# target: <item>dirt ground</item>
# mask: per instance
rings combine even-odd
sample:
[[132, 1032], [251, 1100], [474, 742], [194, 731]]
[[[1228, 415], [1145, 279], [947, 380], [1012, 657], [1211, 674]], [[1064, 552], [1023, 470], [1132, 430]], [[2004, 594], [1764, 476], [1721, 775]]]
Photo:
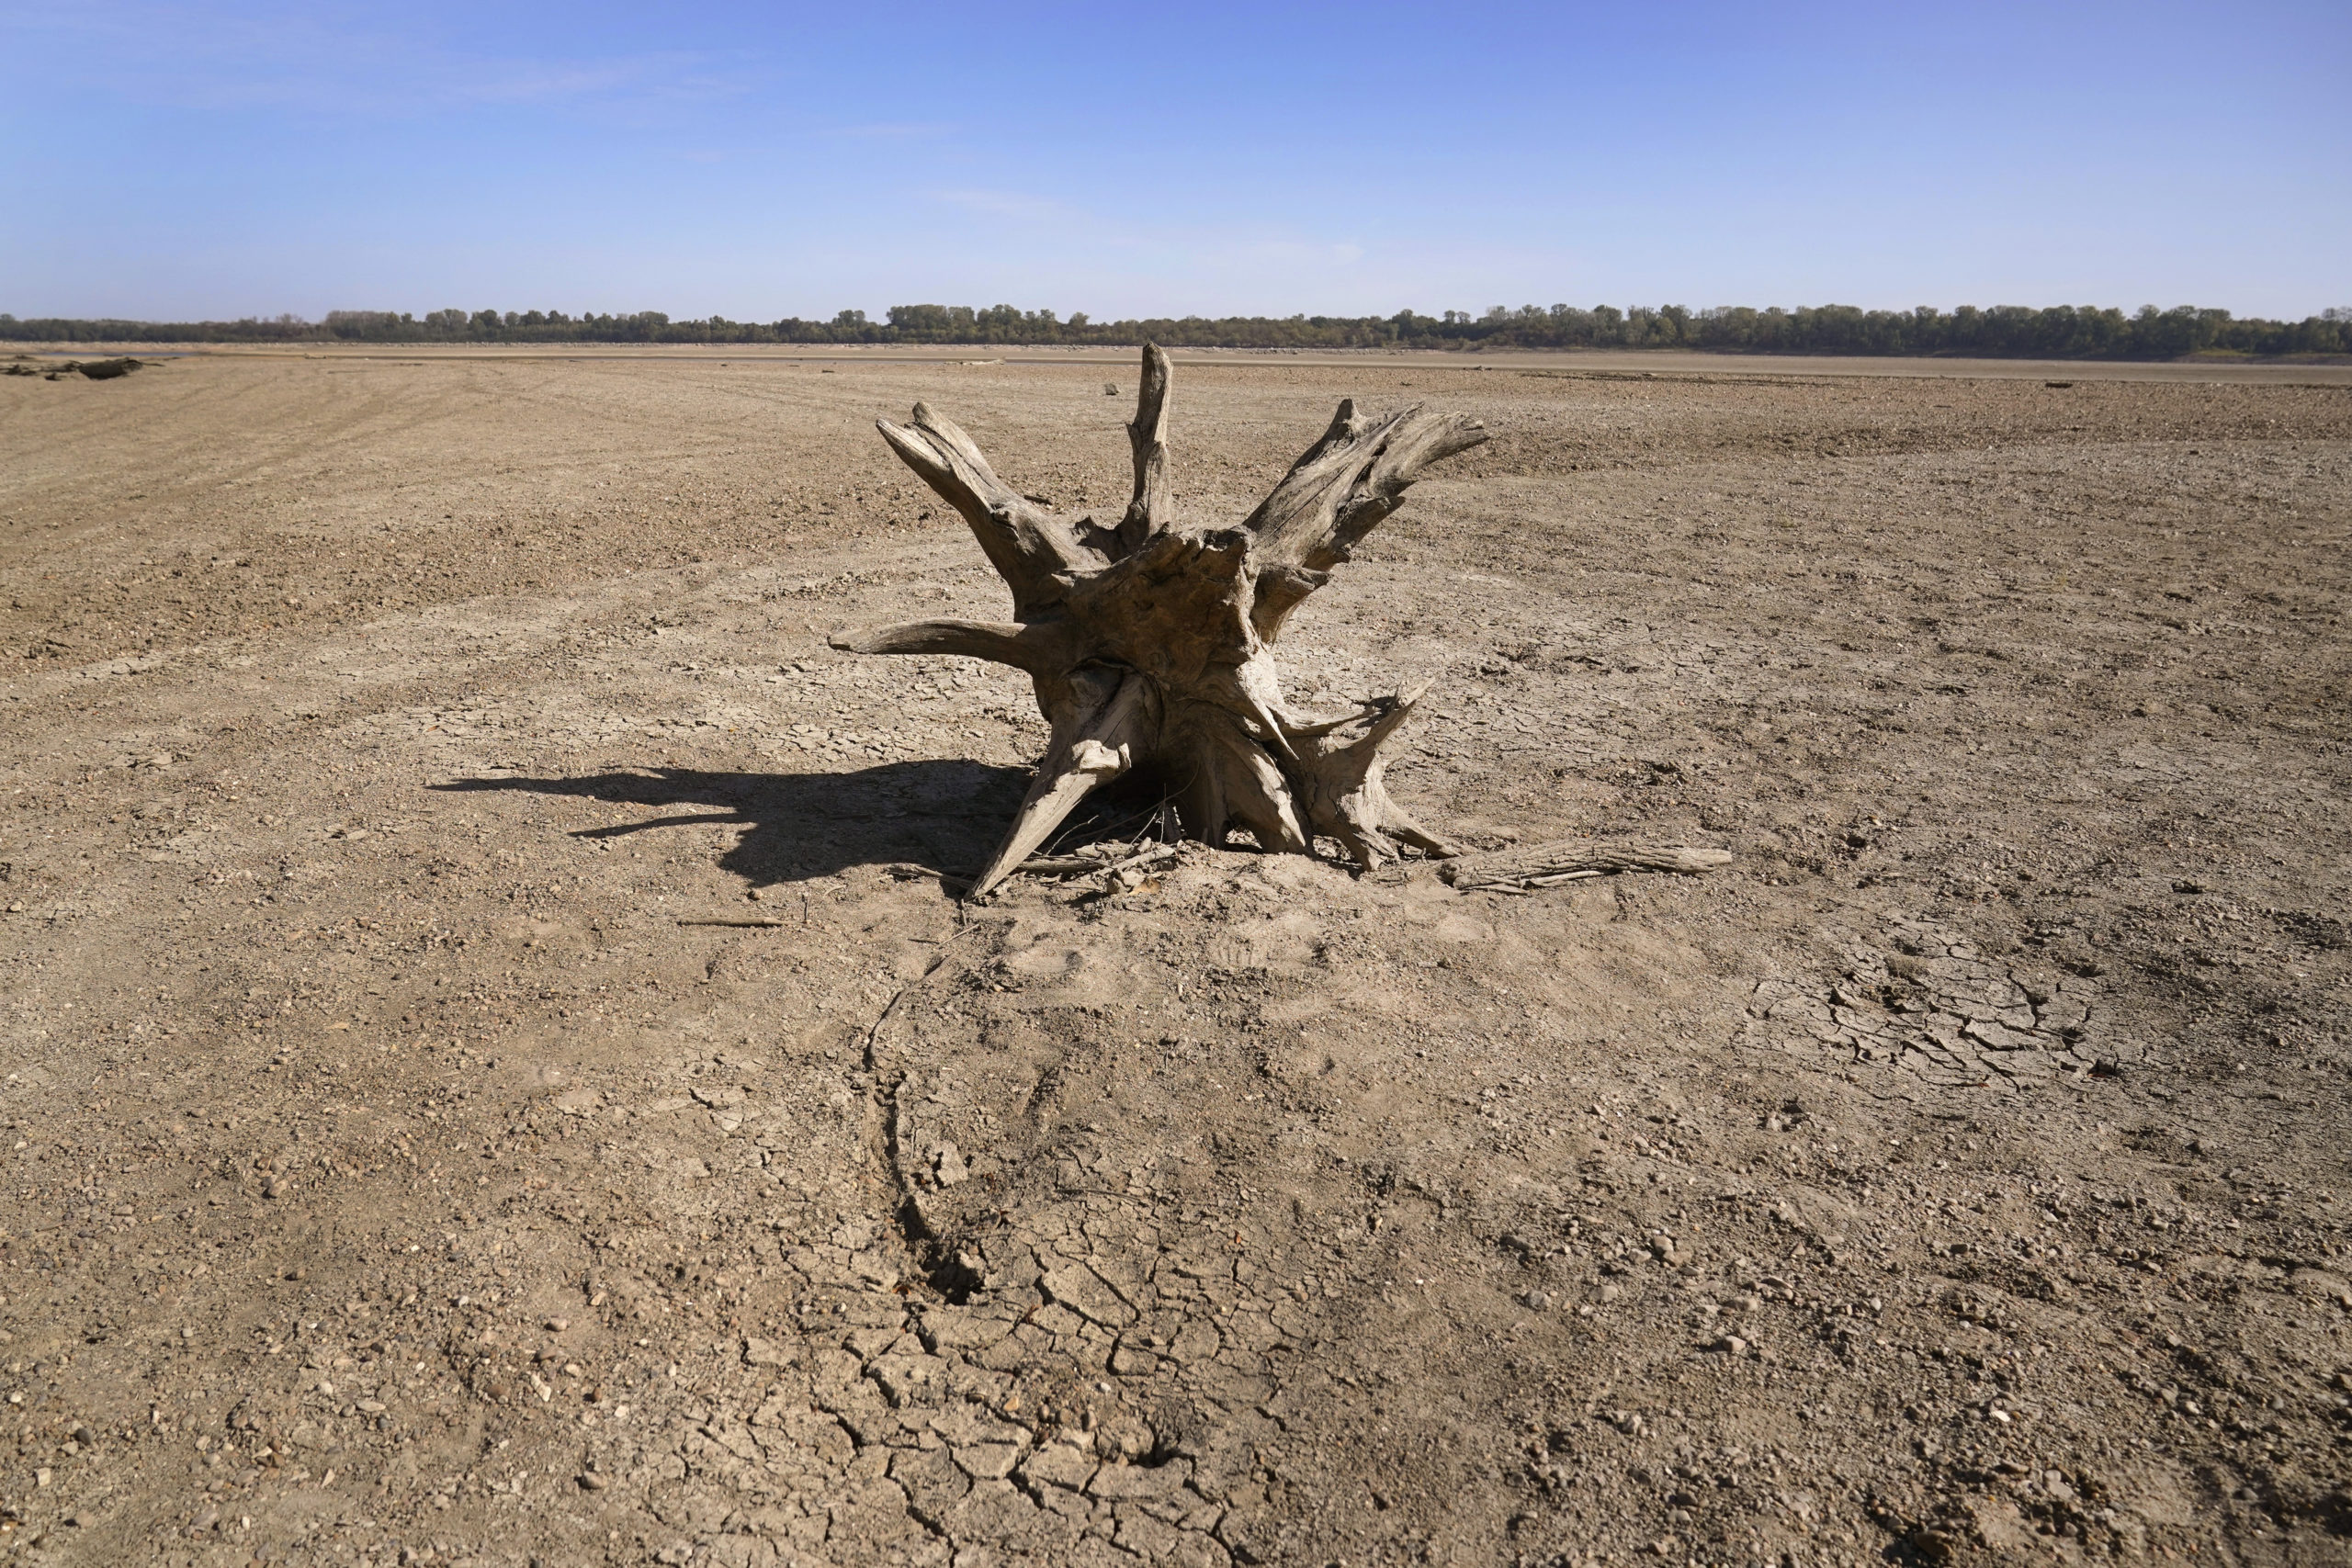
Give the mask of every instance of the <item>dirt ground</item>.
[[1237, 520], [1350, 395], [1374, 411], [1415, 398], [1480, 415], [1497, 438], [1439, 471], [1284, 634], [1292, 694], [1306, 706], [1435, 681], [1390, 786], [1420, 817], [1484, 847], [1591, 833], [1733, 849], [1713, 875], [1606, 877], [1516, 898], [1234, 848], [1190, 850], [1155, 883], [1114, 896], [1030, 877], [968, 910], [947, 889], [994, 845], [1044, 734], [1019, 676], [959, 660], [858, 660], [826, 648], [834, 627], [1003, 607], [978, 548], [873, 433], [920, 398], [965, 423], [1011, 480], [1070, 512], [1124, 505], [1131, 367], [664, 356], [190, 356], [107, 382], [0, 378], [1, 786], [0, 1562], [775, 1564], [2076, 1562], [2336, 1563], [2352, 1560], [2352, 1260], [2348, 1248], [2352, 378], [1865, 376], [1521, 365], [1179, 363], [1174, 478], [1192, 517]]

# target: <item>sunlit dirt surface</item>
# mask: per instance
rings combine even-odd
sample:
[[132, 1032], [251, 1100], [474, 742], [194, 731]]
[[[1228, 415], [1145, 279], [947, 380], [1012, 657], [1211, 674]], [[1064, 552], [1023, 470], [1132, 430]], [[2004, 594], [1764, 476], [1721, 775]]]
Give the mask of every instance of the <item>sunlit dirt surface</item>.
[[986, 858], [1044, 738], [1021, 677], [962, 660], [854, 660], [824, 645], [835, 626], [1004, 608], [978, 549], [873, 434], [920, 398], [967, 424], [1009, 479], [1070, 513], [1124, 506], [1131, 367], [727, 357], [192, 357], [107, 382], [0, 378], [1, 952], [0, 1561], [58, 1562], [1380, 1563], [2343, 1562], [2352, 1528], [2352, 1260], [2346, 1257], [2351, 391], [2341, 375], [1991, 378], [1533, 363], [1179, 364], [1173, 471], [1191, 519], [1237, 521], [1350, 395], [1373, 411], [1419, 398], [1483, 417], [1497, 439], [1441, 470], [1285, 631], [1292, 696], [1309, 708], [1433, 681], [1390, 786], [1419, 816], [1484, 847], [1592, 833], [1729, 847], [1737, 863], [1703, 878], [1609, 877], [1514, 898], [1306, 860], [1196, 848], [1131, 894], [1028, 879], [969, 910], [943, 884]]

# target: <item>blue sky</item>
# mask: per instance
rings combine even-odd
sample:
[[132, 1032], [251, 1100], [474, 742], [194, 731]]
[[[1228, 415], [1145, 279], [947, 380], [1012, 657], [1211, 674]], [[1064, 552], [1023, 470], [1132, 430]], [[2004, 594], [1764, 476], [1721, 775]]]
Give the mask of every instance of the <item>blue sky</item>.
[[1527, 303], [2200, 304], [2293, 318], [2352, 300], [2352, 5], [1832, 6], [907, 6], [155, 3], [0, 0], [0, 310], [174, 319], [354, 308], [639, 310], [758, 320], [926, 300], [1130, 314], [1439, 311]]

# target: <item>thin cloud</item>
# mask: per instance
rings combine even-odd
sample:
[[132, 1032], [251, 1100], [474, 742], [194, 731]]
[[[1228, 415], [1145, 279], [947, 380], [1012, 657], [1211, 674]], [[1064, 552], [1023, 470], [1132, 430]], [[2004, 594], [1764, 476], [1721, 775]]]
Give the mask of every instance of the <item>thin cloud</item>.
[[1099, 227], [1091, 216], [1059, 201], [1023, 193], [985, 189], [950, 189], [931, 192], [933, 199], [976, 213], [1035, 222], [1049, 222], [1069, 227]]

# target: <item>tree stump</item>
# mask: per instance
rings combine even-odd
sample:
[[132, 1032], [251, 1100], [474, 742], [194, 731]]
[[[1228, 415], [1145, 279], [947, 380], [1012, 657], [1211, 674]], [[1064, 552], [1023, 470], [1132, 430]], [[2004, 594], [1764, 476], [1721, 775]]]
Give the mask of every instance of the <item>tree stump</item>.
[[1012, 594], [1012, 624], [939, 619], [832, 637], [832, 647], [859, 653], [966, 655], [1025, 670], [1052, 731], [1048, 750], [1008, 836], [966, 897], [985, 897], [1045, 841], [1091, 790], [1126, 775], [1159, 785], [1188, 837], [1221, 846], [1237, 826], [1266, 851], [1308, 853], [1318, 836], [1335, 840], [1363, 871], [1400, 859], [1399, 841], [1436, 857], [1457, 852], [1414, 820], [1384, 789], [1381, 749], [1406, 721], [1424, 687], [1374, 699], [1335, 718], [1300, 713], [1283, 699], [1272, 649], [1289, 615], [1400, 502], [1427, 467], [1488, 439], [1478, 421], [1413, 406], [1381, 418], [1363, 418], [1344, 400], [1329, 429], [1238, 526], [1178, 527], [1172, 519], [1167, 438], [1170, 363], [1157, 345], [1145, 346], [1136, 420], [1130, 424], [1134, 496], [1115, 525], [1059, 518], [1001, 481], [966, 432], [918, 403], [909, 425], [876, 422], [889, 446], [965, 519]]

